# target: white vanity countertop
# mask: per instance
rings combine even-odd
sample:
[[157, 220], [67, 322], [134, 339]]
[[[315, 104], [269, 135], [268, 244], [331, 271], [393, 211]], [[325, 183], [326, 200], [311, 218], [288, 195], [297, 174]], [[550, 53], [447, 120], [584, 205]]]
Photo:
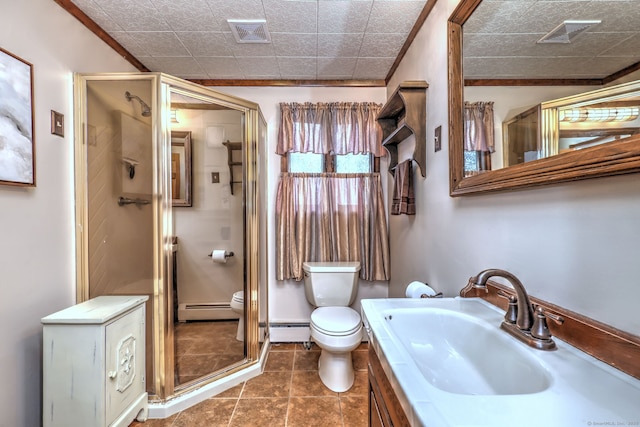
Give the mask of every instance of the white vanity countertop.
[[[528, 347], [505, 332], [501, 331], [517, 344], [522, 346], [538, 359], [552, 379], [549, 387], [537, 393], [514, 395], [469, 395], [446, 392], [432, 385], [422, 374], [412, 358], [398, 339], [385, 324], [383, 312], [392, 309], [437, 306], [442, 299], [412, 299], [397, 298], [362, 300], [363, 321], [369, 334], [370, 344], [375, 351], [412, 425], [434, 427], [446, 426], [455, 427], [470, 426], [503, 427], [541, 427], [640, 426], [640, 381], [594, 358], [559, 339], [554, 338], [559, 349], [552, 351], [540, 351]], [[503, 311], [481, 299], [473, 298], [463, 298], [477, 300], [487, 308], [479, 317], [498, 328], [503, 320]], [[429, 324], [417, 324], [416, 329], [429, 329]], [[487, 348], [486, 354], [478, 354], [478, 357], [490, 357], [491, 348]]]

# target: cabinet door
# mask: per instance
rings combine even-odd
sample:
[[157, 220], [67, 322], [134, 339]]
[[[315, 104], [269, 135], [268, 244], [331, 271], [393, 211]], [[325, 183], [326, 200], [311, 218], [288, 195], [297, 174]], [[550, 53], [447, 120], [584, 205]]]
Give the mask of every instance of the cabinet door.
[[105, 367], [107, 380], [105, 393], [106, 401], [106, 425], [108, 425], [124, 411], [134, 399], [144, 392], [145, 378], [144, 364], [145, 358], [144, 335], [144, 309], [142, 305], [132, 311], [110, 323], [106, 327], [106, 336], [105, 354], [106, 363]]
[[380, 411], [378, 407], [375, 395], [371, 389], [369, 400], [369, 427], [385, 427]]

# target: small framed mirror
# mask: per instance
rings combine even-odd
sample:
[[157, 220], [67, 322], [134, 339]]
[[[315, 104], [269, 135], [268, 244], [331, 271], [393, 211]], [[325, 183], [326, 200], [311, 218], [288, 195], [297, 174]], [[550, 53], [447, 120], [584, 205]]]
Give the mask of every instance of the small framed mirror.
[[192, 184], [192, 158], [191, 131], [171, 131], [171, 176], [172, 206], [184, 206], [188, 207], [192, 206], [191, 190]]

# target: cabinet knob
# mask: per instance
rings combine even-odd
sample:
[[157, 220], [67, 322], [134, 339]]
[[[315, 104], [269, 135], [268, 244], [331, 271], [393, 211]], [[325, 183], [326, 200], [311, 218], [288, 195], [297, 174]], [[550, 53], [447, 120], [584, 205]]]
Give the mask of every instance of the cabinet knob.
[[115, 379], [117, 375], [117, 371], [109, 371], [108, 373], [108, 377], [111, 379]]

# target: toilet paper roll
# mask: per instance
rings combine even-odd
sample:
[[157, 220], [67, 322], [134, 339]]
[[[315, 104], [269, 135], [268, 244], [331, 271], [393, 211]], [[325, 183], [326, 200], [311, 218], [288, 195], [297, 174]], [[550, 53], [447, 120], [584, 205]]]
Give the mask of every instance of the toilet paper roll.
[[212, 252], [211, 256], [214, 263], [226, 263], [227, 261], [226, 252], [225, 250], [213, 249]]
[[411, 298], [420, 298], [424, 295], [431, 297], [436, 295], [436, 291], [426, 284], [422, 282], [417, 281], [413, 281], [407, 286], [406, 291], [406, 297]]

